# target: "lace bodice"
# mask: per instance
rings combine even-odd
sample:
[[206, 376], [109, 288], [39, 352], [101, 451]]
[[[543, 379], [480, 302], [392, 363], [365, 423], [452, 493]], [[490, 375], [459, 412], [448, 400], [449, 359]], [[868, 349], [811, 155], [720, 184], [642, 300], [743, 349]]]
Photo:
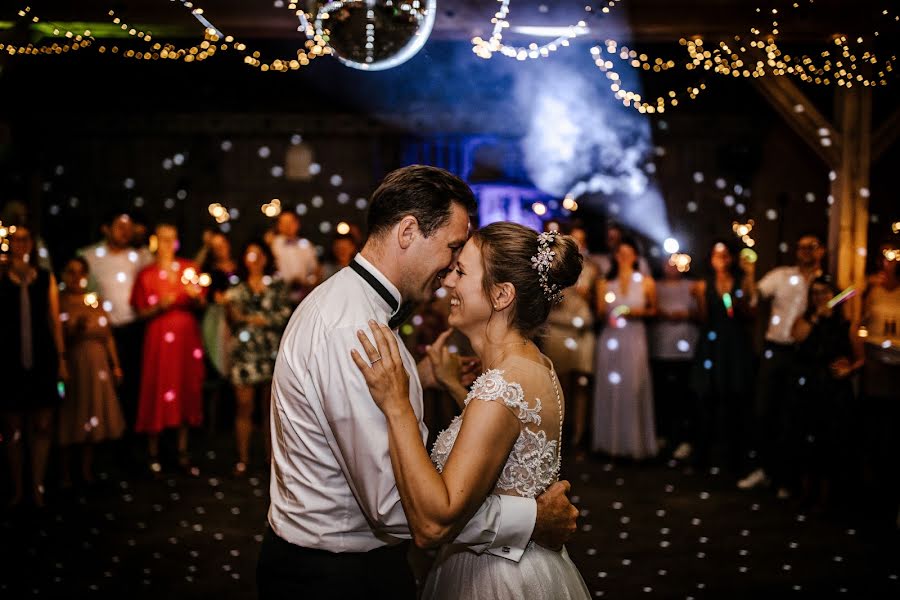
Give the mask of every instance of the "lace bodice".
[[[503, 370], [493, 369], [485, 372], [476, 380], [465, 401], [466, 407], [474, 399], [485, 401], [501, 401], [516, 414], [521, 423], [520, 433], [495, 486], [495, 492], [533, 498], [538, 496], [557, 480], [561, 463], [559, 448], [559, 423], [562, 417], [562, 400], [554, 372], [549, 371], [551, 381], [548, 391], [553, 394], [545, 409], [539, 397], [534, 397], [533, 405], [529, 402], [521, 384], [505, 380]], [[457, 416], [446, 429], [439, 434], [431, 453], [431, 460], [441, 472], [449, 457], [463, 422], [465, 412]]]

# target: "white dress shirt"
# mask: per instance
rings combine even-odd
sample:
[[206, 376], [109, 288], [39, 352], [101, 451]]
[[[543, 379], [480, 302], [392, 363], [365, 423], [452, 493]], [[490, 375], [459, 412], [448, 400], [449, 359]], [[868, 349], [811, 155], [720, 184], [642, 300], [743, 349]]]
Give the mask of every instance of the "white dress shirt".
[[111, 326], [116, 327], [132, 323], [138, 317], [131, 303], [132, 289], [138, 273], [154, 259], [148, 248], [133, 248], [112, 252], [104, 241], [99, 244], [82, 249], [78, 252], [87, 262], [90, 270], [89, 289], [98, 293], [105, 309], [108, 313]]
[[319, 265], [315, 248], [308, 240], [301, 238], [290, 240], [281, 235], [276, 235], [271, 244], [271, 249], [276, 261], [277, 270], [284, 281], [290, 284], [297, 282], [304, 285], [314, 284], [317, 276]]
[[766, 274], [757, 284], [757, 290], [760, 296], [771, 300], [771, 313], [765, 337], [767, 341], [788, 345], [795, 343], [792, 333], [792, 327], [797, 318], [801, 316], [806, 309], [809, 284], [809, 279], [795, 266], [776, 267]]
[[[346, 267], [315, 289], [297, 308], [285, 329], [274, 369], [271, 414], [273, 452], [269, 524], [278, 536], [295, 545], [337, 552], [364, 552], [411, 538], [392, 469], [385, 418], [372, 399], [364, 378], [350, 356], [353, 347], [365, 356], [356, 331], [369, 332], [368, 320], [387, 323], [392, 312], [387, 302], [357, 273]], [[532, 535], [537, 508], [534, 499], [494, 495], [490, 495], [455, 540], [477, 552], [488, 552], [518, 562]], [[423, 407], [422, 392], [415, 361], [397, 336], [402, 359], [410, 378], [410, 402], [419, 420], [423, 444], [428, 432], [422, 421]], [[359, 254], [355, 260], [376, 277], [399, 302], [398, 288]]]

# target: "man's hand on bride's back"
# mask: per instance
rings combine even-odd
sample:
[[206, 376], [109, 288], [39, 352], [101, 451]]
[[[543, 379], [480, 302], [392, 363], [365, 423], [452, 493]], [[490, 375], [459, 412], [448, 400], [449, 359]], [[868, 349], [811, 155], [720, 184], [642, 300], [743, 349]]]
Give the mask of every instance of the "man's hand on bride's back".
[[555, 483], [536, 499], [537, 505], [537, 515], [532, 540], [542, 546], [559, 551], [577, 529], [576, 521], [580, 511], [571, 503], [568, 497], [571, 487], [569, 481], [560, 481]]
[[387, 326], [370, 321], [371, 337], [374, 341], [362, 330], [358, 331], [357, 335], [365, 353], [365, 358], [355, 349], [351, 350], [351, 357], [363, 375], [374, 401], [387, 417], [411, 410], [409, 395], [409, 376], [403, 364], [398, 344], [392, 332]]

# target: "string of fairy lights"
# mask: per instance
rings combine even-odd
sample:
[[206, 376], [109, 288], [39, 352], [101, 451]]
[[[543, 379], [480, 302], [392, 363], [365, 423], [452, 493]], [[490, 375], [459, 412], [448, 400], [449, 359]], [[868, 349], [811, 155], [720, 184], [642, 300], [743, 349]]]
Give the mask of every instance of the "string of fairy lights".
[[[70, 40], [62, 44], [56, 43], [38, 46], [31, 43], [20, 45], [9, 43], [0, 43], [0, 52], [5, 52], [11, 56], [63, 54], [83, 48], [94, 47], [98, 53], [117, 55], [136, 60], [169, 60], [187, 62], [201, 62], [220, 52], [232, 51], [242, 55], [245, 64], [263, 71], [286, 72], [308, 65], [313, 59], [332, 53], [327, 44], [327, 34], [316, 33], [307, 19], [301, 18], [301, 29], [306, 33], [308, 38], [303, 47], [296, 49], [295, 56], [263, 62], [260, 50], [253, 50], [233, 36], [225, 34], [206, 17], [204, 9], [187, 0], [179, 0], [180, 4], [191, 13], [196, 20], [204, 26], [202, 40], [190, 46], [180, 47], [173, 44], [156, 42], [152, 33], [132, 26], [112, 9], [107, 14], [111, 24], [117, 26], [134, 41], [148, 45], [146, 49], [121, 48], [116, 44], [99, 44], [88, 29], [80, 33], [56, 28], [47, 33], [57, 36], [63, 36]], [[27, 18], [33, 24], [41, 23], [41, 18], [32, 11], [31, 7], [27, 6], [17, 12], [19, 20]]]
[[[611, 91], [623, 104], [644, 113], [662, 113], [684, 101], [697, 98], [708, 87], [704, 81], [669, 90], [655, 98], [644, 98], [640, 92], [626, 87], [619, 64], [641, 71], [659, 73], [676, 69], [735, 78], [754, 78], [766, 76], [794, 76], [807, 83], [851, 88], [855, 85], [870, 87], [885, 86], [897, 60], [896, 54], [884, 59], [865, 47], [867, 42], [881, 36], [881, 25], [900, 23], [900, 13], [887, 7], [880, 12], [877, 28], [868, 36], [833, 35], [832, 45], [813, 55], [791, 55], [779, 46], [778, 39], [784, 25], [782, 19], [803, 8], [815, 6], [815, 0], [804, 0], [764, 9], [757, 6], [755, 14], [766, 22], [765, 26], [750, 26], [747, 33], [737, 33], [727, 40], [711, 41], [698, 36], [680, 38], [679, 43], [686, 50], [687, 60], [654, 57], [610, 39], [591, 48], [593, 62], [609, 81]], [[154, 41], [152, 33], [131, 26], [113, 10], [108, 11], [109, 20], [134, 40], [148, 45], [142, 50], [98, 43], [89, 29], [79, 32], [54, 27], [49, 33], [66, 40], [43, 45], [0, 43], [0, 50], [12, 55], [45, 55], [64, 54], [86, 48], [139, 60], [173, 60], [187, 62], [201, 62], [221, 52], [231, 51], [243, 55], [243, 62], [262, 71], [287, 72], [308, 65], [315, 58], [331, 54], [328, 31], [322, 24], [327, 14], [308, 15], [295, 0], [276, 4], [292, 12], [298, 19], [298, 28], [308, 39], [292, 56], [264, 61], [259, 50], [250, 49], [247, 44], [224, 32], [207, 17], [204, 9], [189, 0], [177, 0], [204, 27], [202, 39], [187, 48]], [[505, 32], [511, 29], [511, 0], [496, 0], [500, 5], [492, 18], [493, 29], [489, 39], [472, 38], [472, 49], [477, 56], [488, 59], [496, 54], [522, 61], [547, 57], [590, 31], [584, 19], [565, 28], [550, 42], [514, 45], [503, 42]], [[587, 17], [609, 15], [623, 0], [605, 0], [598, 9], [589, 4], [583, 8]], [[42, 20], [27, 6], [18, 12], [19, 19], [28, 19], [35, 25]]]
[[[755, 14], [769, 18], [765, 34], [762, 27], [750, 26], [748, 35], [735, 34], [727, 41], [711, 42], [698, 35], [679, 39], [690, 59], [679, 64], [686, 71], [710, 72], [724, 77], [741, 78], [754, 78], [766, 76], [796, 76], [803, 82], [821, 85], [836, 85], [848, 88], [858, 85], [869, 87], [885, 86], [897, 60], [896, 54], [884, 59], [864, 47], [866, 37], [836, 34], [832, 37], [833, 47], [824, 48], [815, 56], [803, 54], [793, 56], [779, 46], [777, 39], [781, 32], [780, 15], [813, 5], [815, 0], [795, 1], [785, 8], [756, 9]], [[622, 63], [636, 70], [659, 73], [677, 68], [676, 60], [648, 56], [608, 38], [604, 43], [592, 47], [591, 52], [595, 64], [610, 82], [611, 91], [625, 106], [632, 107], [642, 113], [663, 113], [666, 109], [678, 106], [683, 99], [695, 99], [707, 88], [703, 81], [679, 89], [671, 89], [653, 99], [646, 99], [636, 90], [626, 88], [616, 63]], [[573, 39], [588, 32], [583, 20], [569, 27], [564, 35], [545, 45], [512, 46], [503, 43], [503, 33], [510, 28], [509, 14], [511, 0], [497, 0], [502, 5], [492, 19], [494, 26], [492, 36], [487, 40], [477, 37], [472, 40], [473, 50], [476, 55], [487, 59], [498, 53], [504, 56], [521, 60], [541, 58]], [[880, 12], [883, 24], [900, 22], [900, 16], [887, 8]], [[606, 15], [619, 2], [609, 1], [600, 12]], [[882, 34], [877, 28], [870, 37], [875, 39]], [[588, 5], [584, 11], [593, 12]]]

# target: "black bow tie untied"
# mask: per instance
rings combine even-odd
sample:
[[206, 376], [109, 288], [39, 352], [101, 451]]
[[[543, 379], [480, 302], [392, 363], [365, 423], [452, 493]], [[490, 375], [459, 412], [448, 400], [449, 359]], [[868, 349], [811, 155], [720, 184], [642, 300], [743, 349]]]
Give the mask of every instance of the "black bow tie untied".
[[393, 313], [389, 320], [388, 325], [392, 330], [399, 328], [413, 313], [416, 305], [411, 302], [404, 302], [399, 305], [396, 299], [375, 276], [354, 259], [348, 266], [355, 272], [379, 294], [393, 311]]
[[389, 328], [393, 330], [398, 328], [406, 322], [415, 311], [416, 305], [411, 302], [403, 302], [396, 311], [390, 318], [388, 324]]

